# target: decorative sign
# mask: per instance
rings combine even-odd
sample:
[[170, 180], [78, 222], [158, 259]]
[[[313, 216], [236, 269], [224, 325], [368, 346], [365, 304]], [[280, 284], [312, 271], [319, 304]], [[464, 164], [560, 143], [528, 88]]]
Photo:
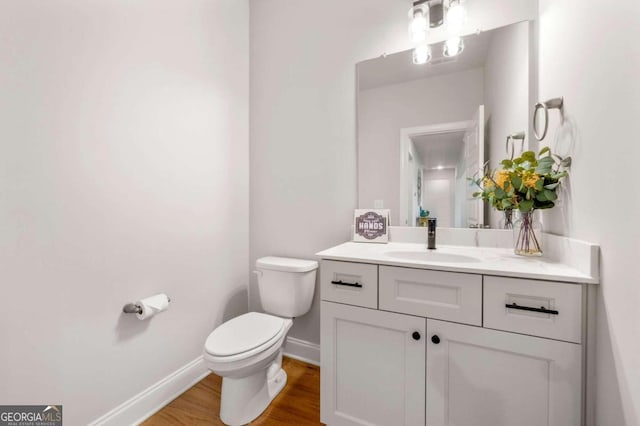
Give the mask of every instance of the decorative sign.
[[388, 243], [389, 209], [375, 210], [356, 209], [354, 213], [354, 236], [353, 241], [360, 242], [365, 242]]

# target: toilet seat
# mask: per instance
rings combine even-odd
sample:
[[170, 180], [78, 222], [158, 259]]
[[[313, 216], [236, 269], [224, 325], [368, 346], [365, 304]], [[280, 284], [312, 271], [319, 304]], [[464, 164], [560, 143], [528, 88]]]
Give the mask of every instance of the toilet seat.
[[212, 360], [219, 362], [232, 362], [248, 358], [273, 346], [288, 330], [286, 326], [287, 320], [271, 315], [255, 312], [249, 312], [226, 322], [215, 329], [208, 337], [205, 344], [205, 351]]

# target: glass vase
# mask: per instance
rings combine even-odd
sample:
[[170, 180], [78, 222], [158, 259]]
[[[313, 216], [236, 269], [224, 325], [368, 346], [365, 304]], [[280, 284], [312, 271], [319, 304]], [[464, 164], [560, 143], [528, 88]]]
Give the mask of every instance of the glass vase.
[[514, 246], [514, 252], [516, 255], [527, 256], [542, 256], [542, 226], [536, 219], [536, 211], [534, 210], [527, 212], [520, 212], [520, 218], [513, 224]]
[[513, 229], [513, 221], [514, 217], [513, 210], [511, 209], [506, 209], [502, 211], [503, 215], [499, 222], [498, 227], [499, 225], [499, 229]]

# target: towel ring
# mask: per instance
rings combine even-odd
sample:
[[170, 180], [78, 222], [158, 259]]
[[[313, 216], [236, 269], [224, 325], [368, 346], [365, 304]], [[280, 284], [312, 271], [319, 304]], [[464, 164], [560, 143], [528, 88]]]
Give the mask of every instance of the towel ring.
[[[533, 127], [535, 138], [539, 141], [543, 140], [546, 136], [548, 129], [548, 109], [563, 109], [563, 97], [559, 97], [548, 100], [544, 102], [540, 102], [536, 103], [534, 107], [533, 120]], [[544, 124], [543, 129], [541, 134], [536, 123], [538, 123], [537, 118], [540, 110], [544, 111]]]
[[524, 150], [524, 145], [525, 133], [526, 132], [522, 131], [521, 132], [517, 132], [509, 135], [507, 136], [506, 141], [505, 149], [507, 154], [509, 154], [509, 143], [511, 140], [511, 152], [510, 159], [513, 160], [513, 159], [515, 151], [513, 140], [518, 140], [522, 141], [522, 150]]

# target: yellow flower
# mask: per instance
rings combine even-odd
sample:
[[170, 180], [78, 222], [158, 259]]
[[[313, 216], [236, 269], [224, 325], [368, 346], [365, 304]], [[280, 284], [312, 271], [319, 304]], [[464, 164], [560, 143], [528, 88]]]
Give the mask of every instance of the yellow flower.
[[488, 177], [485, 177], [483, 180], [482, 184], [484, 189], [489, 189], [494, 187], [493, 181]]
[[534, 174], [532, 175], [527, 175], [523, 176], [523, 183], [526, 187], [531, 188], [535, 188], [535, 186], [538, 180], [539, 180], [539, 176]]
[[510, 180], [510, 175], [508, 171], [506, 170], [500, 170], [496, 172], [494, 179], [496, 183], [500, 188], [504, 189], [505, 187], [505, 183]]

